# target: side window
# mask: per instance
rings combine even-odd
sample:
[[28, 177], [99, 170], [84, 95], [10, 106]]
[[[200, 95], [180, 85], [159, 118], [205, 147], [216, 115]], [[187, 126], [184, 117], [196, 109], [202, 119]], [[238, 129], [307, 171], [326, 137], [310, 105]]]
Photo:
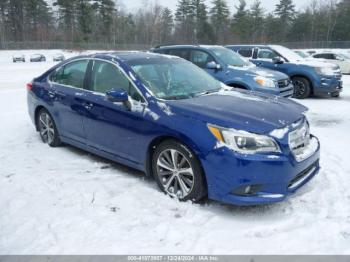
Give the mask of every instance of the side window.
[[95, 61], [94, 64], [91, 81], [92, 81], [91, 86], [92, 91], [101, 93], [105, 93], [113, 89], [122, 89], [128, 92], [129, 96], [138, 101], [143, 101], [142, 97], [135, 88], [125, 75], [114, 65], [110, 63], [101, 61]]
[[189, 60], [189, 51], [185, 49], [172, 49], [167, 52], [167, 54], [175, 56], [177, 56], [184, 59]]
[[70, 63], [60, 68], [54, 73], [50, 76], [50, 80], [56, 83], [60, 84], [74, 87], [79, 88], [83, 88], [84, 86], [84, 82], [86, 70], [89, 62], [89, 60], [80, 60], [82, 61], [78, 61]]
[[238, 53], [242, 56], [247, 58], [251, 58], [253, 55], [253, 49], [249, 48], [251, 49], [242, 49], [238, 50]]
[[312, 56], [315, 58], [325, 58], [323, 54], [318, 54], [316, 55]]
[[202, 68], [206, 68], [207, 64], [210, 62], [215, 62], [215, 59], [209, 54], [203, 51], [197, 50], [193, 50], [191, 53], [191, 57], [190, 61], [198, 66]]
[[277, 53], [272, 50], [266, 49], [262, 49], [258, 51], [258, 59], [265, 59], [272, 60], [274, 58], [280, 56]]

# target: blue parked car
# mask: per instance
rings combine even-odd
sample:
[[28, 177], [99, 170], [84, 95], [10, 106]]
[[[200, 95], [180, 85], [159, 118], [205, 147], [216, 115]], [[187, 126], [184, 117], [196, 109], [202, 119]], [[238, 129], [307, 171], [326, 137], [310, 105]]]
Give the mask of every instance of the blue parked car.
[[307, 98], [311, 95], [330, 95], [333, 97], [339, 97], [343, 87], [342, 76], [339, 66], [327, 63], [305, 59], [291, 50], [285, 47], [277, 45], [230, 45], [226, 47], [236, 52], [249, 59], [259, 67], [276, 70], [286, 74], [292, 79], [295, 89], [294, 97], [301, 99]]
[[176, 46], [162, 46], [152, 49], [152, 52], [177, 56], [185, 59], [195, 64], [206, 71], [214, 77], [228, 86], [267, 93], [285, 97], [290, 97], [293, 95], [294, 89], [292, 82], [288, 76], [280, 72], [259, 68], [236, 53], [229, 50], [221, 46], [208, 46], [178, 45]]
[[161, 189], [170, 196], [183, 200], [197, 201], [207, 196], [211, 199], [228, 203], [242, 205], [262, 204], [281, 201], [308, 182], [319, 170], [320, 147], [317, 138], [309, 134], [309, 125], [303, 113], [308, 109], [291, 100], [260, 93], [252, 95], [246, 90], [235, 91], [230, 89], [193, 64], [180, 58], [140, 52], [118, 52], [75, 57], [61, 63], [35, 79], [27, 85], [29, 114], [43, 142], [53, 147], [66, 143], [106, 158], [145, 172], [149, 176], [153, 176]]

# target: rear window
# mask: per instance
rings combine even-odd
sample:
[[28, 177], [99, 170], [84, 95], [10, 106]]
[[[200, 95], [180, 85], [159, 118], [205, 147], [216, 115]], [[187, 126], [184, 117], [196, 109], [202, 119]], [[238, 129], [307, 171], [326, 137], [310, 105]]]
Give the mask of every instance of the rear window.
[[50, 81], [60, 84], [77, 88], [83, 88], [84, 84], [85, 74], [89, 61], [87, 60], [81, 60], [79, 61], [73, 62], [66, 65], [56, 70], [50, 77]]

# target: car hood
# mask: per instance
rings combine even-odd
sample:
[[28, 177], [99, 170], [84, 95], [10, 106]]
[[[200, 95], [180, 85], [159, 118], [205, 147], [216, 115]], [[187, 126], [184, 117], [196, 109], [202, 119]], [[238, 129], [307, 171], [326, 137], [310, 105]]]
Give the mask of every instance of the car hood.
[[174, 114], [179, 114], [208, 123], [228, 128], [233, 128], [239, 130], [243, 130], [255, 133], [266, 134], [276, 129], [279, 129], [291, 124], [303, 118], [303, 113], [308, 109], [292, 100], [266, 94], [252, 92], [243, 90], [241, 91], [221, 91], [218, 93], [202, 96], [191, 99], [172, 101], [166, 101]]
[[321, 60], [319, 61], [308, 59], [306, 60], [296, 62], [296, 64], [304, 65], [312, 67], [329, 67], [333, 68], [337, 66], [331, 63], [328, 63]]
[[243, 67], [227, 66], [228, 70], [240, 70], [245, 73], [246, 76], [250, 76], [254, 77], [259, 76], [265, 77], [277, 80], [277, 81], [280, 80], [288, 79], [289, 78], [286, 74], [276, 71], [263, 68], [253, 65], [251, 66]]

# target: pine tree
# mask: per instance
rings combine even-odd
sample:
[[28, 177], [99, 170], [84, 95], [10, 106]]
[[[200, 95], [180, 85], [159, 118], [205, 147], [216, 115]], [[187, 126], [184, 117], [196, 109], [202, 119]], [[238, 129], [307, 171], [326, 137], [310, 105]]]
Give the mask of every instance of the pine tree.
[[176, 25], [176, 31], [177, 39], [182, 42], [192, 43], [194, 42], [195, 20], [194, 7], [191, 0], [179, 0], [176, 11], [175, 15]]
[[209, 43], [212, 37], [212, 30], [208, 21], [208, 16], [207, 7], [204, 0], [192, 0], [191, 4], [192, 4], [194, 12], [195, 32], [195, 41], [197, 44], [200, 43]]
[[99, 34], [97, 35], [101, 35], [103, 39], [107, 41], [111, 39], [112, 32], [112, 28], [116, 10], [115, 2], [112, 0], [96, 0], [95, 4], [93, 6], [95, 10], [97, 18], [96, 19], [97, 26], [95, 30], [97, 30]]
[[24, 0], [24, 19], [25, 23], [26, 39], [38, 41], [39, 40], [47, 40], [48, 35], [47, 34], [50, 29], [53, 20], [51, 11], [46, 1], [42, 0]]
[[250, 22], [249, 22], [251, 30], [250, 33], [251, 37], [251, 41], [255, 43], [258, 42], [263, 42], [263, 38], [264, 34], [263, 29], [264, 31], [264, 10], [261, 5], [261, 1], [259, 0], [255, 0], [250, 9], [249, 16], [249, 18]]
[[174, 19], [171, 10], [168, 8], [164, 8], [161, 15], [161, 19], [160, 23], [161, 25], [160, 40], [160, 44], [170, 44], [172, 39], [173, 28], [174, 24]]
[[281, 36], [281, 40], [284, 41], [286, 40], [286, 37], [289, 31], [294, 18], [295, 18], [295, 5], [293, 4], [293, 0], [280, 0], [280, 3], [276, 5], [275, 13], [279, 21], [280, 28], [279, 29], [279, 35]]
[[52, 4], [55, 6], [58, 6], [59, 24], [59, 28], [62, 33], [63, 33], [65, 42], [66, 41], [73, 41], [75, 37], [75, 35], [77, 28], [76, 10], [77, 2], [76, 0], [58, 0]]
[[212, 5], [213, 5], [210, 11], [211, 21], [214, 30], [215, 38], [219, 43], [221, 43], [225, 42], [227, 32], [228, 32], [229, 19], [229, 15], [230, 15], [226, 0], [213, 0]]
[[236, 34], [239, 42], [246, 42], [248, 41], [250, 28], [249, 27], [249, 13], [247, 9], [246, 8], [246, 1], [244, 0], [239, 0], [239, 5], [235, 7], [237, 11], [236, 12], [233, 17], [231, 29], [235, 36]]
[[276, 5], [275, 13], [278, 18], [280, 18], [281, 22], [282, 22], [286, 25], [291, 23], [295, 17], [295, 13], [296, 13], [295, 9], [295, 5], [293, 4], [293, 0], [280, 0], [280, 3]]

